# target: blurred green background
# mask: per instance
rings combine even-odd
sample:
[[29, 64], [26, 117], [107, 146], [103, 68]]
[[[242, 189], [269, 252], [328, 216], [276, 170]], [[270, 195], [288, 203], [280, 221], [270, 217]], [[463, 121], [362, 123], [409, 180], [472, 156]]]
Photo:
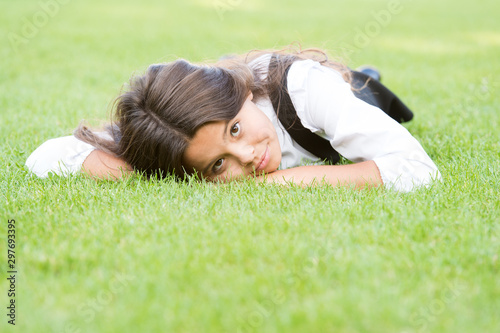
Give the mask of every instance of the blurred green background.
[[[195, 61], [210, 61], [229, 53], [242, 53], [252, 49], [280, 48], [296, 41], [304, 47], [320, 47], [352, 67], [367, 63], [375, 65], [381, 69], [385, 83], [398, 92], [420, 113], [431, 107], [425, 98], [434, 93], [442, 99], [455, 98], [457, 93], [471, 95], [465, 82], [481, 86], [483, 78], [494, 80], [499, 46], [497, 5], [495, 1], [482, 1], [480, 5], [467, 2], [439, 1], [381, 1], [377, 0], [331, 1], [192, 0], [188, 1], [100, 1], [56, 0], [34, 1], [22, 0], [14, 2], [2, 0], [1, 30], [4, 41], [1, 48], [2, 70], [3, 110], [16, 118], [26, 116], [35, 124], [51, 122], [57, 126], [45, 128], [38, 126], [28, 128], [36, 135], [42, 130], [42, 137], [67, 133], [83, 118], [107, 119], [108, 104], [118, 93], [121, 86], [135, 72], [142, 72], [148, 64], [171, 60], [180, 57]], [[53, 110], [64, 109], [63, 114], [39, 112], [49, 99]], [[10, 131], [18, 132], [22, 127], [14, 126]], [[31, 95], [36, 90], [36, 99]]]

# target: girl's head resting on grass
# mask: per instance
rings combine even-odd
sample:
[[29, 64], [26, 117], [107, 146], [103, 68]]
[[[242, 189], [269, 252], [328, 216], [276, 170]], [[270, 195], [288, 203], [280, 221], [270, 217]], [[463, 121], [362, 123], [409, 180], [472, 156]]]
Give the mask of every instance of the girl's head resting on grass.
[[117, 101], [116, 112], [121, 138], [119, 142], [124, 159], [140, 171], [160, 170], [180, 176], [185, 172], [192, 173], [189, 166], [184, 163], [183, 158], [185, 153], [198, 130], [207, 124], [222, 121], [227, 121], [235, 117], [243, 105], [249, 93], [249, 87], [253, 81], [251, 73], [240, 67], [232, 70], [213, 66], [196, 66], [184, 60], [178, 60], [171, 63], [150, 66], [144, 75], [133, 78], [128, 91], [121, 95]]
[[281, 57], [273, 59], [273, 67], [263, 61], [262, 66], [248, 66], [249, 61], [270, 52], [258, 52], [223, 60], [213, 65], [194, 65], [182, 59], [164, 64], [151, 65], [144, 74], [132, 78], [128, 89], [115, 101], [115, 120], [107, 129], [113, 140], [104, 138], [82, 125], [74, 132], [76, 137], [93, 145], [97, 148], [124, 160], [135, 169], [149, 176], [156, 175], [162, 177], [173, 174], [182, 179], [186, 174], [197, 174], [211, 180], [225, 180], [256, 174], [273, 172], [279, 167], [281, 160], [281, 151], [275, 128], [269, 118], [251, 101], [266, 96], [277, 96], [286, 68], [297, 59], [314, 59], [341, 70], [345, 68], [334, 63], [329, 63], [325, 54], [318, 50], [311, 49], [297, 52], [276, 51]]

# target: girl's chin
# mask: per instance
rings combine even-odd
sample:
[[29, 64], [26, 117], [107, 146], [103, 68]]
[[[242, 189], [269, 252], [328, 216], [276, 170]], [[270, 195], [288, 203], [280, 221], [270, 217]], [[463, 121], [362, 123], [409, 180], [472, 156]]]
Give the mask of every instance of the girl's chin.
[[270, 173], [278, 170], [281, 162], [281, 150], [279, 153], [279, 159], [272, 159], [269, 163], [268, 167], [266, 171], [268, 173]]
[[275, 167], [266, 168], [266, 169], [262, 171], [261, 170], [259, 174], [266, 173], [266, 174], [274, 172], [278, 170], [279, 165]]

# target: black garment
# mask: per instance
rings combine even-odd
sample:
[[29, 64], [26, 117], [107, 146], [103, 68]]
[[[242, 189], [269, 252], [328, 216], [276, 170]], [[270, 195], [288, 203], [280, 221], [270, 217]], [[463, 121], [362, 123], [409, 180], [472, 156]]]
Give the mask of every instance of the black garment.
[[[301, 147], [320, 158], [328, 161], [333, 164], [339, 163], [340, 157], [339, 153], [331, 146], [329, 141], [321, 137], [302, 126], [287, 90], [287, 77], [290, 65], [286, 70], [282, 80], [281, 90], [277, 90], [270, 93], [270, 98], [278, 118], [289, 134]], [[374, 80], [364, 73], [352, 71], [352, 80], [351, 85], [356, 89], [352, 91], [356, 97], [370, 104], [379, 108], [391, 117], [400, 123], [409, 121], [413, 118], [413, 114], [409, 108], [393, 93], [378, 81]], [[277, 59], [274, 55], [271, 60], [270, 68]]]

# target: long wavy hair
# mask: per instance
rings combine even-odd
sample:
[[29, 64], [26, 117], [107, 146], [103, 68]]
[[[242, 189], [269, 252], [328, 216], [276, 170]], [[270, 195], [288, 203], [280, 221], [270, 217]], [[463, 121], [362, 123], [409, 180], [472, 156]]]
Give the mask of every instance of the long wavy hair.
[[[143, 75], [132, 77], [128, 86], [122, 94], [115, 100], [113, 121], [104, 128], [110, 136], [104, 136], [81, 123], [74, 133], [75, 137], [107, 153], [124, 160], [137, 171], [145, 173], [148, 177], [154, 175], [162, 177], [172, 174], [182, 179], [185, 175], [194, 172], [183, 164], [184, 153], [199, 128], [208, 123], [230, 120], [236, 116], [251, 91], [254, 96], [254, 100], [275, 94], [282, 83], [286, 70], [293, 62], [303, 59], [313, 59], [342, 73], [346, 81], [350, 82], [350, 71], [339, 63], [329, 61], [326, 53], [318, 49], [294, 50], [289, 48], [281, 50], [252, 51], [244, 55], [225, 58], [212, 65], [196, 65], [182, 59], [168, 63], [151, 65]], [[273, 57], [274, 65], [269, 67], [269, 62], [260, 64], [254, 61], [263, 55], [272, 53], [280, 56]], [[252, 68], [247, 64], [253, 61]]]

